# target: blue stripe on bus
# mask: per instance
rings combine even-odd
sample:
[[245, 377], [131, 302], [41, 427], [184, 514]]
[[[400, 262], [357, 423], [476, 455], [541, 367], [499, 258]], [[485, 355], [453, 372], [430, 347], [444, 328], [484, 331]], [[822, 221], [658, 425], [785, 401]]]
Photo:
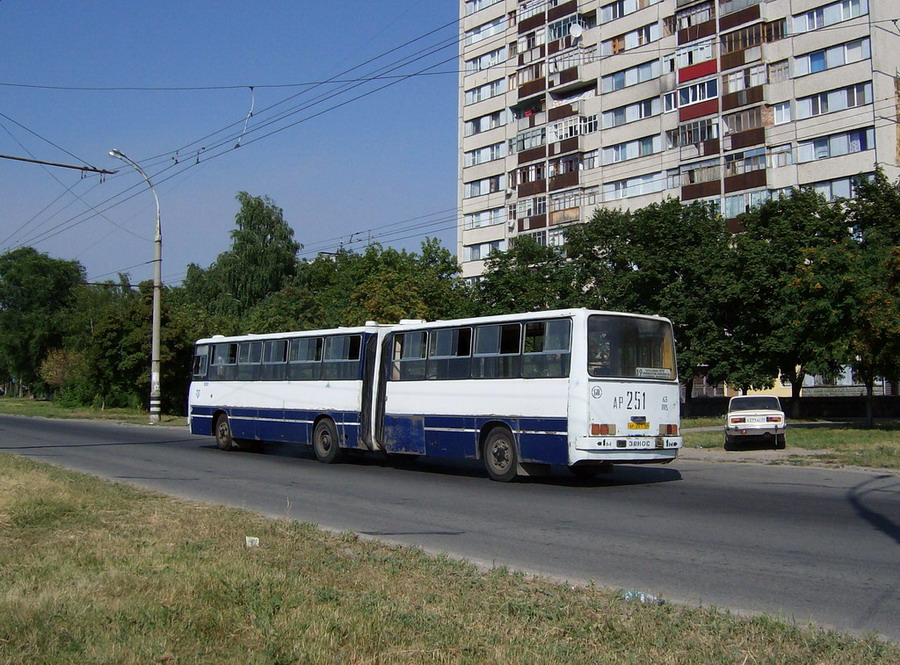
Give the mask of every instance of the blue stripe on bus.
[[310, 444], [313, 424], [318, 415], [328, 415], [333, 419], [338, 429], [339, 436], [344, 444], [350, 447], [357, 447], [360, 431], [360, 412], [323, 412], [319, 410], [269, 409], [257, 409], [238, 407], [204, 406], [193, 405], [191, 413], [191, 434], [212, 435], [213, 420], [214, 413], [221, 411], [228, 415], [233, 435], [236, 439], [243, 439]]
[[[501, 422], [508, 426], [518, 440], [520, 461], [563, 465], [568, 463], [568, 421], [564, 418], [526, 418], [486, 416], [406, 415], [385, 414], [384, 445], [387, 452], [425, 455], [452, 458], [476, 458], [478, 453], [479, 432], [490, 422]], [[228, 413], [234, 438], [309, 444], [311, 441], [313, 421], [323, 412], [308, 410], [284, 409], [258, 409], [203, 406], [192, 406], [191, 433], [208, 435], [212, 434], [212, 416], [217, 410]], [[344, 445], [359, 447], [360, 427], [360, 414], [356, 412], [333, 412], [327, 413], [335, 422]]]

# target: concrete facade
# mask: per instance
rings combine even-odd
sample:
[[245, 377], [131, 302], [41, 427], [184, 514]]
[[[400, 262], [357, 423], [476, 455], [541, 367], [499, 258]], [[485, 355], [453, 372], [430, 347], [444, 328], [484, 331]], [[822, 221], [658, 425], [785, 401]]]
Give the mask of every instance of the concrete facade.
[[565, 226], [586, 221], [598, 206], [635, 209], [668, 197], [716, 202], [727, 224], [753, 205], [791, 186], [810, 185], [830, 198], [852, 196], [851, 179], [880, 165], [892, 181], [898, 178], [900, 158], [900, 1], [886, 0], [460, 0], [459, 205], [458, 256], [466, 278], [480, 275], [491, 249], [506, 249], [517, 236], [528, 234], [544, 245], [561, 244]]

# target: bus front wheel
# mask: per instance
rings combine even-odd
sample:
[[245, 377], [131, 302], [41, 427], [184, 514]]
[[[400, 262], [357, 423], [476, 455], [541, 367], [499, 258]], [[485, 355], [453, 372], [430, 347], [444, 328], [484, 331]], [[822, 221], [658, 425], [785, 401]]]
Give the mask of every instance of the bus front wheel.
[[220, 414], [215, 422], [214, 429], [214, 433], [218, 448], [227, 451], [235, 449], [237, 447], [233, 438], [228, 417], [224, 414]]
[[333, 422], [330, 418], [324, 418], [315, 425], [313, 437], [313, 446], [316, 457], [320, 462], [327, 463], [332, 463], [338, 461], [341, 457], [341, 450], [339, 446], [338, 434], [335, 426]]
[[483, 455], [486, 468], [491, 479], [500, 482], [507, 482], [512, 480], [516, 477], [518, 463], [515, 442], [511, 432], [503, 427], [497, 427], [490, 431], [485, 441]]

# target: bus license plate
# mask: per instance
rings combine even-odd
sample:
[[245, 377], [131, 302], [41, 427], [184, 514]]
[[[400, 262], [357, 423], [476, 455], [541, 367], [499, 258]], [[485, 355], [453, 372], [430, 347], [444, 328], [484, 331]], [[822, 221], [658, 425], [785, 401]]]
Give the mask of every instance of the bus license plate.
[[629, 422], [626, 427], [630, 430], [648, 430], [650, 426], [648, 422], [641, 423]]

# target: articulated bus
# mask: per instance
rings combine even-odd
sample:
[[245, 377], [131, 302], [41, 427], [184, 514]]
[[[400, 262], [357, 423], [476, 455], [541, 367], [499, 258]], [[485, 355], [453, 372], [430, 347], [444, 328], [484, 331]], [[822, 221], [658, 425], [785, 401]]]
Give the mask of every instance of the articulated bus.
[[188, 418], [192, 434], [215, 436], [218, 446], [226, 451], [265, 441], [311, 445], [318, 460], [331, 464], [353, 450], [385, 454], [482, 460], [491, 479], [506, 482], [518, 476], [546, 473], [553, 465], [566, 466], [576, 475], [587, 476], [611, 469], [614, 464], [669, 463], [683, 445], [679, 430], [680, 407], [672, 324], [666, 318], [582, 309], [568, 309], [431, 322], [403, 321], [393, 326], [370, 323], [357, 327], [274, 334], [208, 338], [196, 341]]

